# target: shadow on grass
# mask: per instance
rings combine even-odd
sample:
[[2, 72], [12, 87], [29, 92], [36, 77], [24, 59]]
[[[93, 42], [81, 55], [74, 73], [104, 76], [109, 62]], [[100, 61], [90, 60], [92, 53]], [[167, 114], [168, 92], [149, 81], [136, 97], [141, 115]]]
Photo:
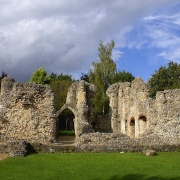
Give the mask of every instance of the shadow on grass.
[[146, 175], [134, 174], [130, 174], [126, 175], [122, 177], [118, 176], [119, 175], [115, 176], [114, 176], [107, 180], [179, 180], [180, 178], [180, 177], [169, 178], [165, 178], [156, 176], [148, 177]]

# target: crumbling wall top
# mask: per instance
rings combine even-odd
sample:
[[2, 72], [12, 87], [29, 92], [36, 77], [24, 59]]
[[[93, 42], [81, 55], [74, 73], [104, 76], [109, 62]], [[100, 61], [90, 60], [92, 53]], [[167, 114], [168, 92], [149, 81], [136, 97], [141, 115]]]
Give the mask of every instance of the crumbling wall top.
[[14, 79], [9, 76], [5, 77], [4, 77], [1, 82], [1, 94], [3, 94], [7, 92], [12, 90], [13, 85], [15, 81]]

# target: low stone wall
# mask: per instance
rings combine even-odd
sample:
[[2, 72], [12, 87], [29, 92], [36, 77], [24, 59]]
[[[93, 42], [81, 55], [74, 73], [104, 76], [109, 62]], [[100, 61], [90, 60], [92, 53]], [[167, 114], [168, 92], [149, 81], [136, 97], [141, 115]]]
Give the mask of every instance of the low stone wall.
[[27, 148], [29, 153], [39, 153], [37, 152], [45, 153], [71, 153], [78, 152], [75, 146], [72, 145], [64, 146], [60, 144], [56, 143], [45, 144], [37, 143], [31, 143], [30, 145], [29, 143]]
[[84, 134], [77, 139], [76, 142], [76, 148], [81, 152], [122, 152], [120, 151], [127, 152], [141, 152], [147, 149], [154, 149], [157, 151], [180, 151], [180, 142], [175, 144], [171, 144], [164, 139], [156, 135], [152, 135], [137, 139], [135, 138], [131, 138], [128, 136], [124, 134], [120, 133], [91, 133], [87, 134]]
[[7, 145], [3, 144], [0, 144], [0, 152], [1, 154], [5, 154], [8, 153]]

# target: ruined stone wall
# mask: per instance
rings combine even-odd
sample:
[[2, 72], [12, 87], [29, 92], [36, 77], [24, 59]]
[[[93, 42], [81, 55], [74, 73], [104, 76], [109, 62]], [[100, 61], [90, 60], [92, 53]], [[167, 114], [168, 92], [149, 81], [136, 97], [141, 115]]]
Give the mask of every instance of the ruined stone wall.
[[[107, 91], [110, 100], [111, 114], [103, 117], [94, 116], [93, 111], [93, 99], [96, 92], [95, 86], [84, 81], [78, 81], [73, 83], [69, 88], [65, 105], [55, 115], [53, 102], [54, 98], [51, 89], [47, 86], [30, 83], [21, 83], [15, 82], [11, 77], [7, 77], [2, 80], [0, 100], [0, 153], [7, 146], [7, 142], [19, 140], [24, 140], [32, 144], [42, 144], [48, 149], [50, 143], [55, 141], [56, 129], [56, 121], [61, 112], [67, 108], [71, 110], [75, 116], [74, 123], [76, 138], [76, 149], [80, 151], [139, 151], [148, 148], [153, 148], [160, 151], [180, 150], [180, 89], [158, 92], [155, 99], [150, 99], [147, 84], [143, 82], [141, 78], [137, 78], [131, 83], [117, 83], [109, 87]], [[111, 127], [114, 133], [98, 133], [101, 132], [111, 132]], [[56, 144], [57, 150], [60, 146]]]
[[163, 91], [156, 94], [156, 99], [151, 99], [149, 96], [148, 89], [147, 85], [143, 82], [141, 78], [137, 78], [131, 83], [118, 83], [111, 86], [109, 88], [107, 91], [107, 95], [108, 95], [110, 99], [110, 103], [112, 114], [111, 119], [113, 132], [118, 132], [123, 133], [127, 135], [132, 138], [137, 138], [154, 136], [158, 136], [164, 142], [171, 144], [175, 144], [180, 142], [180, 89]]
[[168, 90], [160, 92], [157, 93], [155, 101], [154, 110], [152, 113], [151, 126], [146, 134], [148, 134], [152, 133], [159, 136], [160, 137], [162, 137], [166, 143], [171, 144], [176, 144], [180, 143], [180, 89], [176, 89], [174, 90]]
[[76, 142], [76, 148], [81, 152], [141, 152], [148, 149], [153, 149], [160, 152], [161, 151], [180, 151], [180, 142], [172, 143], [171, 143], [164, 138], [157, 135], [153, 134], [139, 138], [132, 138], [122, 133], [102, 133], [96, 132], [98, 133], [92, 133], [84, 134], [77, 139]]
[[110, 100], [110, 104], [112, 116], [111, 119], [112, 124], [112, 128], [114, 132], [121, 132], [130, 136], [131, 137], [138, 137], [144, 133], [149, 127], [149, 123], [151, 118], [151, 106], [153, 106], [153, 100], [151, 100], [148, 96], [148, 90], [147, 86], [143, 81], [141, 78], [137, 78], [132, 83], [118, 83], [111, 86], [109, 88], [107, 91], [107, 95], [109, 96]]
[[2, 144], [10, 140], [18, 139], [22, 139], [28, 142], [32, 142], [47, 143], [51, 142], [55, 140], [56, 127], [55, 126], [55, 119], [53, 103], [54, 98], [51, 89], [47, 86], [41, 85], [37, 85], [33, 83], [23, 83], [15, 82], [11, 77], [5, 77], [2, 81], [1, 87], [0, 104], [0, 140]]
[[90, 132], [94, 132], [94, 130], [92, 124], [94, 121], [95, 120], [93, 114], [93, 105], [92, 100], [96, 90], [94, 85], [93, 85], [82, 80], [80, 81], [74, 82], [70, 87], [68, 91], [65, 105], [62, 107], [60, 111], [58, 111], [56, 116], [58, 117], [63, 110], [67, 108], [71, 110], [73, 113], [75, 117], [74, 122], [75, 133], [76, 137], [78, 137], [83, 134], [86, 133]]

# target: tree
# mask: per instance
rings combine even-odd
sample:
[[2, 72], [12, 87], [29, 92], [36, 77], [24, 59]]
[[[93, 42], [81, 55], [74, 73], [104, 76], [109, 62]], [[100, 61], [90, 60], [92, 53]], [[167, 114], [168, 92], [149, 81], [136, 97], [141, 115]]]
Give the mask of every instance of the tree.
[[73, 81], [71, 80], [72, 81], [66, 80], [54, 80], [56, 81], [52, 81], [50, 85], [51, 89], [53, 90], [54, 96], [54, 101], [55, 109], [56, 111], [60, 110], [60, 108], [64, 105], [66, 101], [66, 97], [67, 95], [68, 89]]
[[132, 73], [127, 72], [123, 70], [124, 71], [119, 71], [114, 75], [113, 79], [113, 83], [122, 82], [132, 82], [135, 78], [132, 74]]
[[49, 84], [51, 80], [51, 77], [48, 75], [46, 70], [42, 67], [41, 67], [35, 71], [32, 75], [29, 81], [31, 82], [35, 82], [37, 84]]
[[162, 66], [156, 71], [155, 72], [149, 80], [148, 83], [150, 90], [150, 96], [155, 98], [157, 91], [161, 91], [171, 89], [176, 89], [180, 88], [180, 63], [178, 66], [178, 64], [171, 61], [171, 62], [168, 63], [168, 67]]
[[65, 75], [61, 73], [60, 75], [57, 75], [53, 73], [51, 73], [51, 81], [50, 86], [54, 93], [55, 101], [54, 99], [55, 106], [55, 110], [57, 111], [64, 105], [66, 101], [66, 97], [67, 95], [68, 89], [72, 83], [74, 81], [70, 75]]
[[86, 74], [82, 73], [82, 77], [81, 75], [80, 79], [85, 81], [87, 82], [91, 82], [89, 80], [89, 78], [88, 74]]
[[71, 75], [66, 75], [62, 73], [61, 74], [57, 76], [56, 80], [60, 81], [63, 80], [71, 81], [72, 83], [73, 80]]
[[109, 112], [109, 100], [106, 94], [106, 91], [108, 87], [112, 84], [114, 75], [115, 75], [116, 69], [116, 65], [112, 59], [112, 51], [115, 45], [114, 41], [111, 41], [111, 43], [108, 43], [104, 45], [102, 41], [101, 43], [100, 41], [98, 50], [99, 52], [99, 62], [93, 62], [93, 70], [90, 70], [89, 74], [89, 78], [90, 82], [94, 84], [96, 86], [97, 90], [97, 92], [94, 101], [95, 109], [95, 113], [98, 114], [105, 114]]
[[57, 78], [57, 74], [56, 74], [52, 72], [50, 76], [51, 80], [51, 81], [55, 81]]

